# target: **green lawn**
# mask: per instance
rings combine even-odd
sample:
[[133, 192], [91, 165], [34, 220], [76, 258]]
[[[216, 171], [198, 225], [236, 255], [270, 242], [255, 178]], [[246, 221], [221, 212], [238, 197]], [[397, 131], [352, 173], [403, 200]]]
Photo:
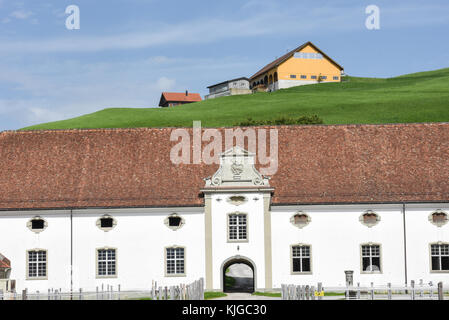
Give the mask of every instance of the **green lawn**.
[[277, 297], [281, 297], [281, 293], [275, 292], [257, 292], [257, 291], [252, 294], [258, 296]]
[[256, 120], [268, 120], [283, 117], [293, 118], [316, 115], [324, 120], [324, 124], [385, 123], [437, 122], [449, 122], [449, 68], [406, 75], [387, 79], [348, 77], [342, 83], [324, 83], [291, 88], [269, 93], [258, 93], [250, 95], [223, 97], [171, 108], [110, 108], [76, 118], [28, 127], [23, 129], [115, 128], [140, 127], [192, 127], [192, 120], [201, 120], [203, 127], [233, 126], [249, 118]]
[[222, 292], [207, 292], [207, 290], [204, 294], [204, 299], [207, 300], [213, 299], [221, 297], [224, 297], [228, 295]]

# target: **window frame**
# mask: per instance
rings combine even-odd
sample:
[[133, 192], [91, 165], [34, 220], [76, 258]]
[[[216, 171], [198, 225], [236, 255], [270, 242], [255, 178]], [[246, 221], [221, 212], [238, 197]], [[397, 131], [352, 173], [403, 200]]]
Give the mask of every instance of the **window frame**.
[[[37, 234], [43, 232], [48, 227], [48, 223], [45, 219], [40, 216], [34, 216], [34, 217], [29, 220], [28, 220], [27, 224], [27, 228], [31, 231]], [[42, 229], [33, 229], [32, 226], [33, 221], [35, 221], [36, 220], [43, 220], [44, 224]]]
[[300, 79], [307, 79], [307, 75], [300, 75]]
[[[434, 245], [440, 245], [438, 246], [445, 245], [449, 245], [449, 242], [431, 242], [433, 243], [429, 243], [429, 267], [430, 273], [449, 273], [449, 270], [433, 270], [432, 267], [432, 251], [431, 246]], [[441, 265], [441, 249], [440, 252], [440, 256], [439, 254], [440, 260], [440, 267]]]
[[[165, 223], [166, 227], [174, 231], [178, 230], [184, 226], [185, 224], [185, 220], [183, 217], [176, 213], [173, 213], [169, 215], [164, 219], [164, 225]], [[180, 224], [177, 226], [170, 226], [170, 218], [180, 218]]]
[[[96, 266], [95, 265], [96, 274], [96, 278], [98, 279], [111, 278], [117, 278], [118, 276], [118, 252], [117, 248], [111, 247], [101, 247], [95, 249], [95, 254], [96, 258], [95, 260]], [[102, 250], [115, 250], [115, 274], [113, 275], [100, 275], [99, 272], [99, 251]], [[107, 259], [106, 262], [108, 261]]]
[[[296, 243], [298, 244], [294, 244], [290, 245], [290, 274], [293, 275], [309, 275], [313, 274], [312, 254], [312, 246], [311, 244], [301, 243]], [[293, 271], [293, 265], [294, 267], [293, 258], [293, 247], [299, 247], [309, 247], [309, 259], [310, 271], [303, 271], [297, 272], [299, 271]]]
[[[363, 225], [369, 228], [371, 228], [377, 225], [378, 225], [381, 220], [381, 215], [376, 212], [372, 210], [366, 210], [359, 216], [359, 220], [361, 223]], [[364, 221], [364, 216], [368, 214], [369, 215], [374, 215], [376, 216], [376, 220], [375, 222], [371, 224]]]
[[[108, 232], [112, 230], [116, 227], [117, 223], [117, 220], [113, 217], [107, 214], [105, 214], [101, 216], [96, 220], [96, 226], [101, 230], [105, 232]], [[112, 227], [102, 227], [101, 224], [101, 220], [103, 219], [112, 219]]]
[[[383, 259], [382, 246], [380, 243], [376, 243], [368, 242], [369, 243], [364, 243], [360, 244], [359, 248], [360, 252], [360, 273], [363, 274], [383, 274]], [[380, 270], [378, 271], [365, 271], [363, 268], [363, 246], [379, 246], [379, 266]], [[370, 255], [371, 260], [372, 259], [373, 255]], [[371, 254], [371, 249], [370, 252]]]
[[[34, 248], [36, 249], [32, 249], [26, 250], [26, 280], [48, 280], [49, 269], [48, 264], [49, 259], [48, 258], [48, 250], [39, 248]], [[30, 276], [29, 271], [30, 270], [29, 265], [30, 267], [29, 254], [31, 252], [45, 252], [45, 258], [46, 256], [45, 265], [45, 276], [38, 276], [34, 277]], [[38, 265], [37, 267], [37, 275], [38, 273]], [[35, 263], [38, 264], [38, 261]]]
[[340, 77], [338, 76], [333, 76], [333, 80], [336, 81], [340, 80]]
[[[440, 209], [438, 209], [431, 212], [428, 217], [429, 222], [433, 224], [435, 226], [440, 228], [447, 224], [449, 220], [449, 215], [444, 211]], [[433, 221], [433, 215], [435, 214], [443, 214], [445, 215], [445, 219], [444, 222], [439, 223]]]
[[294, 74], [290, 74], [289, 77], [291, 79], [297, 79], [297, 76]]
[[[227, 240], [228, 243], [245, 243], [249, 242], [249, 217], [248, 213], [236, 211], [237, 212], [232, 212], [227, 214], [227, 228], [226, 232]], [[244, 239], [230, 239], [230, 217], [233, 215], [245, 215], [246, 219], [246, 238]], [[238, 228], [237, 231], [237, 237], [239, 233], [239, 232]]]
[[[164, 253], [163, 251], [164, 257], [164, 271], [165, 277], [186, 277], [187, 275], [186, 251], [186, 247], [184, 246], [174, 245], [172, 246], [168, 246], [164, 247]], [[182, 273], [168, 273], [167, 266], [168, 268], [167, 250], [169, 249], [183, 249], [184, 272]], [[176, 270], [176, 260], [178, 259], [174, 258], [175, 264], [175, 272]]]

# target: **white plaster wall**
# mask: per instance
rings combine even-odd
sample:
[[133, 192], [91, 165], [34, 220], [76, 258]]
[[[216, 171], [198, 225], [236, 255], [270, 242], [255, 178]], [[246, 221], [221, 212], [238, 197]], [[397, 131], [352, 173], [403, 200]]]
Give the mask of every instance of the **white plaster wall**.
[[[264, 219], [263, 196], [261, 193], [243, 193], [238, 196], [244, 196], [249, 200], [245, 203], [237, 206], [229, 203], [226, 200], [229, 196], [237, 194], [216, 194], [211, 196], [212, 202], [211, 206], [212, 224], [212, 249], [213, 289], [224, 289], [221, 287], [222, 277], [221, 268], [224, 261], [232, 257], [239, 255], [250, 259], [255, 263], [256, 282], [255, 284], [256, 288], [265, 288], [265, 282], [264, 242]], [[228, 242], [227, 227], [227, 214], [237, 211], [247, 213], [248, 229], [248, 242]], [[258, 201], [253, 199], [258, 197]]]
[[[29, 293], [33, 293], [37, 291], [43, 292], [47, 292], [48, 288], [61, 289], [65, 291], [70, 290], [70, 224], [69, 213], [62, 211], [43, 212], [41, 211], [24, 211], [22, 212], [0, 212], [0, 252], [11, 261], [11, 272], [10, 279], [16, 279], [16, 291], [27, 288]], [[37, 248], [47, 250], [48, 260], [47, 270], [48, 280], [26, 280], [26, 260], [27, 250]], [[48, 222], [48, 227], [42, 232], [38, 234], [31, 231], [27, 228], [27, 221], [38, 215]]]
[[[370, 285], [370, 281], [380, 285], [385, 285], [389, 282], [400, 285], [404, 283], [403, 221], [400, 207], [375, 207], [349, 206], [345, 207], [319, 206], [306, 206], [288, 210], [278, 207], [272, 208], [273, 283], [273, 288], [278, 288], [283, 284], [296, 284], [315, 285], [319, 282], [323, 282], [323, 286], [345, 286], [345, 270], [354, 270], [354, 285], [358, 282], [362, 285]], [[312, 255], [312, 275], [291, 275], [290, 245], [300, 243], [311, 245]], [[361, 266], [360, 245], [368, 242], [381, 243], [381, 254], [382, 274], [361, 274]], [[373, 210], [381, 216], [381, 220], [376, 226], [369, 228], [362, 224], [359, 220], [360, 215], [367, 209]], [[301, 210], [308, 214], [312, 219], [309, 225], [301, 229], [294, 226], [290, 223], [290, 218], [297, 210]]]
[[[276, 91], [278, 89], [283, 89], [298, 86], [312, 84], [316, 84], [319, 82], [315, 80], [278, 80], [276, 87]], [[322, 81], [322, 83], [330, 82], [332, 81]]]
[[449, 283], [449, 272], [435, 273], [431, 272], [430, 257], [430, 243], [443, 242], [449, 243], [449, 222], [441, 227], [437, 227], [428, 220], [429, 215], [437, 209], [441, 209], [449, 214], [449, 204], [442, 204], [440, 205], [414, 206], [406, 205], [406, 224], [407, 246], [408, 276], [408, 282], [413, 279], [417, 284], [421, 278], [425, 284], [431, 281], [435, 284], [439, 281], [445, 283]]
[[[205, 272], [204, 251], [204, 221], [203, 208], [197, 208], [196, 212], [168, 211], [164, 210], [147, 212], [143, 210], [136, 211], [131, 209], [109, 211], [107, 212], [117, 220], [117, 225], [113, 230], [105, 232], [96, 227], [96, 220], [104, 213], [100, 211], [93, 213], [86, 213], [79, 211], [75, 214], [73, 227], [74, 235], [74, 288], [80, 287], [92, 290], [103, 284], [105, 288], [109, 284], [116, 288], [120, 284], [122, 290], [151, 288], [152, 280], [157, 281], [161, 285], [166, 286], [184, 283], [190, 283], [204, 276]], [[96, 248], [106, 247], [117, 248], [117, 278], [96, 278]], [[185, 259], [186, 277], [166, 277], [164, 259], [165, 252], [163, 248], [175, 245], [185, 247]], [[174, 212], [185, 219], [185, 225], [181, 228], [174, 231], [165, 226], [164, 219]]]

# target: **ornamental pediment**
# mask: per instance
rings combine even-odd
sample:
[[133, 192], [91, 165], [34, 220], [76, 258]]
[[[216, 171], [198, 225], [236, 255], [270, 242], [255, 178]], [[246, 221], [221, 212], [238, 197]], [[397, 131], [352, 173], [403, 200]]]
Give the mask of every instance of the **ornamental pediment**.
[[221, 154], [220, 155], [220, 166], [213, 176], [205, 179], [206, 183], [205, 187], [236, 187], [269, 186], [269, 178], [261, 175], [255, 167], [255, 154], [247, 151], [237, 145]]

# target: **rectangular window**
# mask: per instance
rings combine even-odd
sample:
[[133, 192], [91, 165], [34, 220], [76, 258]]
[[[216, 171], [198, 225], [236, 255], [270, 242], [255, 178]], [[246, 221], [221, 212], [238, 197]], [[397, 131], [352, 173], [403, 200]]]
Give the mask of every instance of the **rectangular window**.
[[290, 78], [296, 78], [296, 75], [290, 75]]
[[97, 252], [97, 264], [98, 262], [97, 271], [97, 276], [103, 277], [107, 277], [116, 276], [116, 249], [98, 249]]
[[232, 241], [247, 240], [247, 215], [245, 214], [231, 214], [228, 216], [228, 220], [229, 240]]
[[301, 79], [306, 79], [308, 77], [305, 75], [301, 75]]
[[324, 80], [327, 79], [327, 76], [322, 76], [320, 77]]
[[316, 75], [312, 75], [311, 78], [312, 79], [317, 79], [317, 76]]
[[449, 244], [432, 244], [431, 247], [431, 270], [434, 271], [449, 271]]
[[28, 277], [31, 278], [43, 278], [47, 277], [47, 252], [44, 250], [39, 250], [35, 251], [28, 251]]
[[166, 248], [166, 274], [169, 275], [184, 275], [185, 273], [185, 252], [184, 248]]
[[338, 76], [334, 76], [333, 79], [334, 80], [339, 80], [339, 77]]
[[362, 272], [381, 272], [380, 257], [380, 246], [378, 245], [362, 245]]
[[311, 263], [310, 246], [302, 245], [300, 246], [293, 246], [291, 247], [292, 253], [292, 269], [293, 273], [302, 273], [311, 272]]

